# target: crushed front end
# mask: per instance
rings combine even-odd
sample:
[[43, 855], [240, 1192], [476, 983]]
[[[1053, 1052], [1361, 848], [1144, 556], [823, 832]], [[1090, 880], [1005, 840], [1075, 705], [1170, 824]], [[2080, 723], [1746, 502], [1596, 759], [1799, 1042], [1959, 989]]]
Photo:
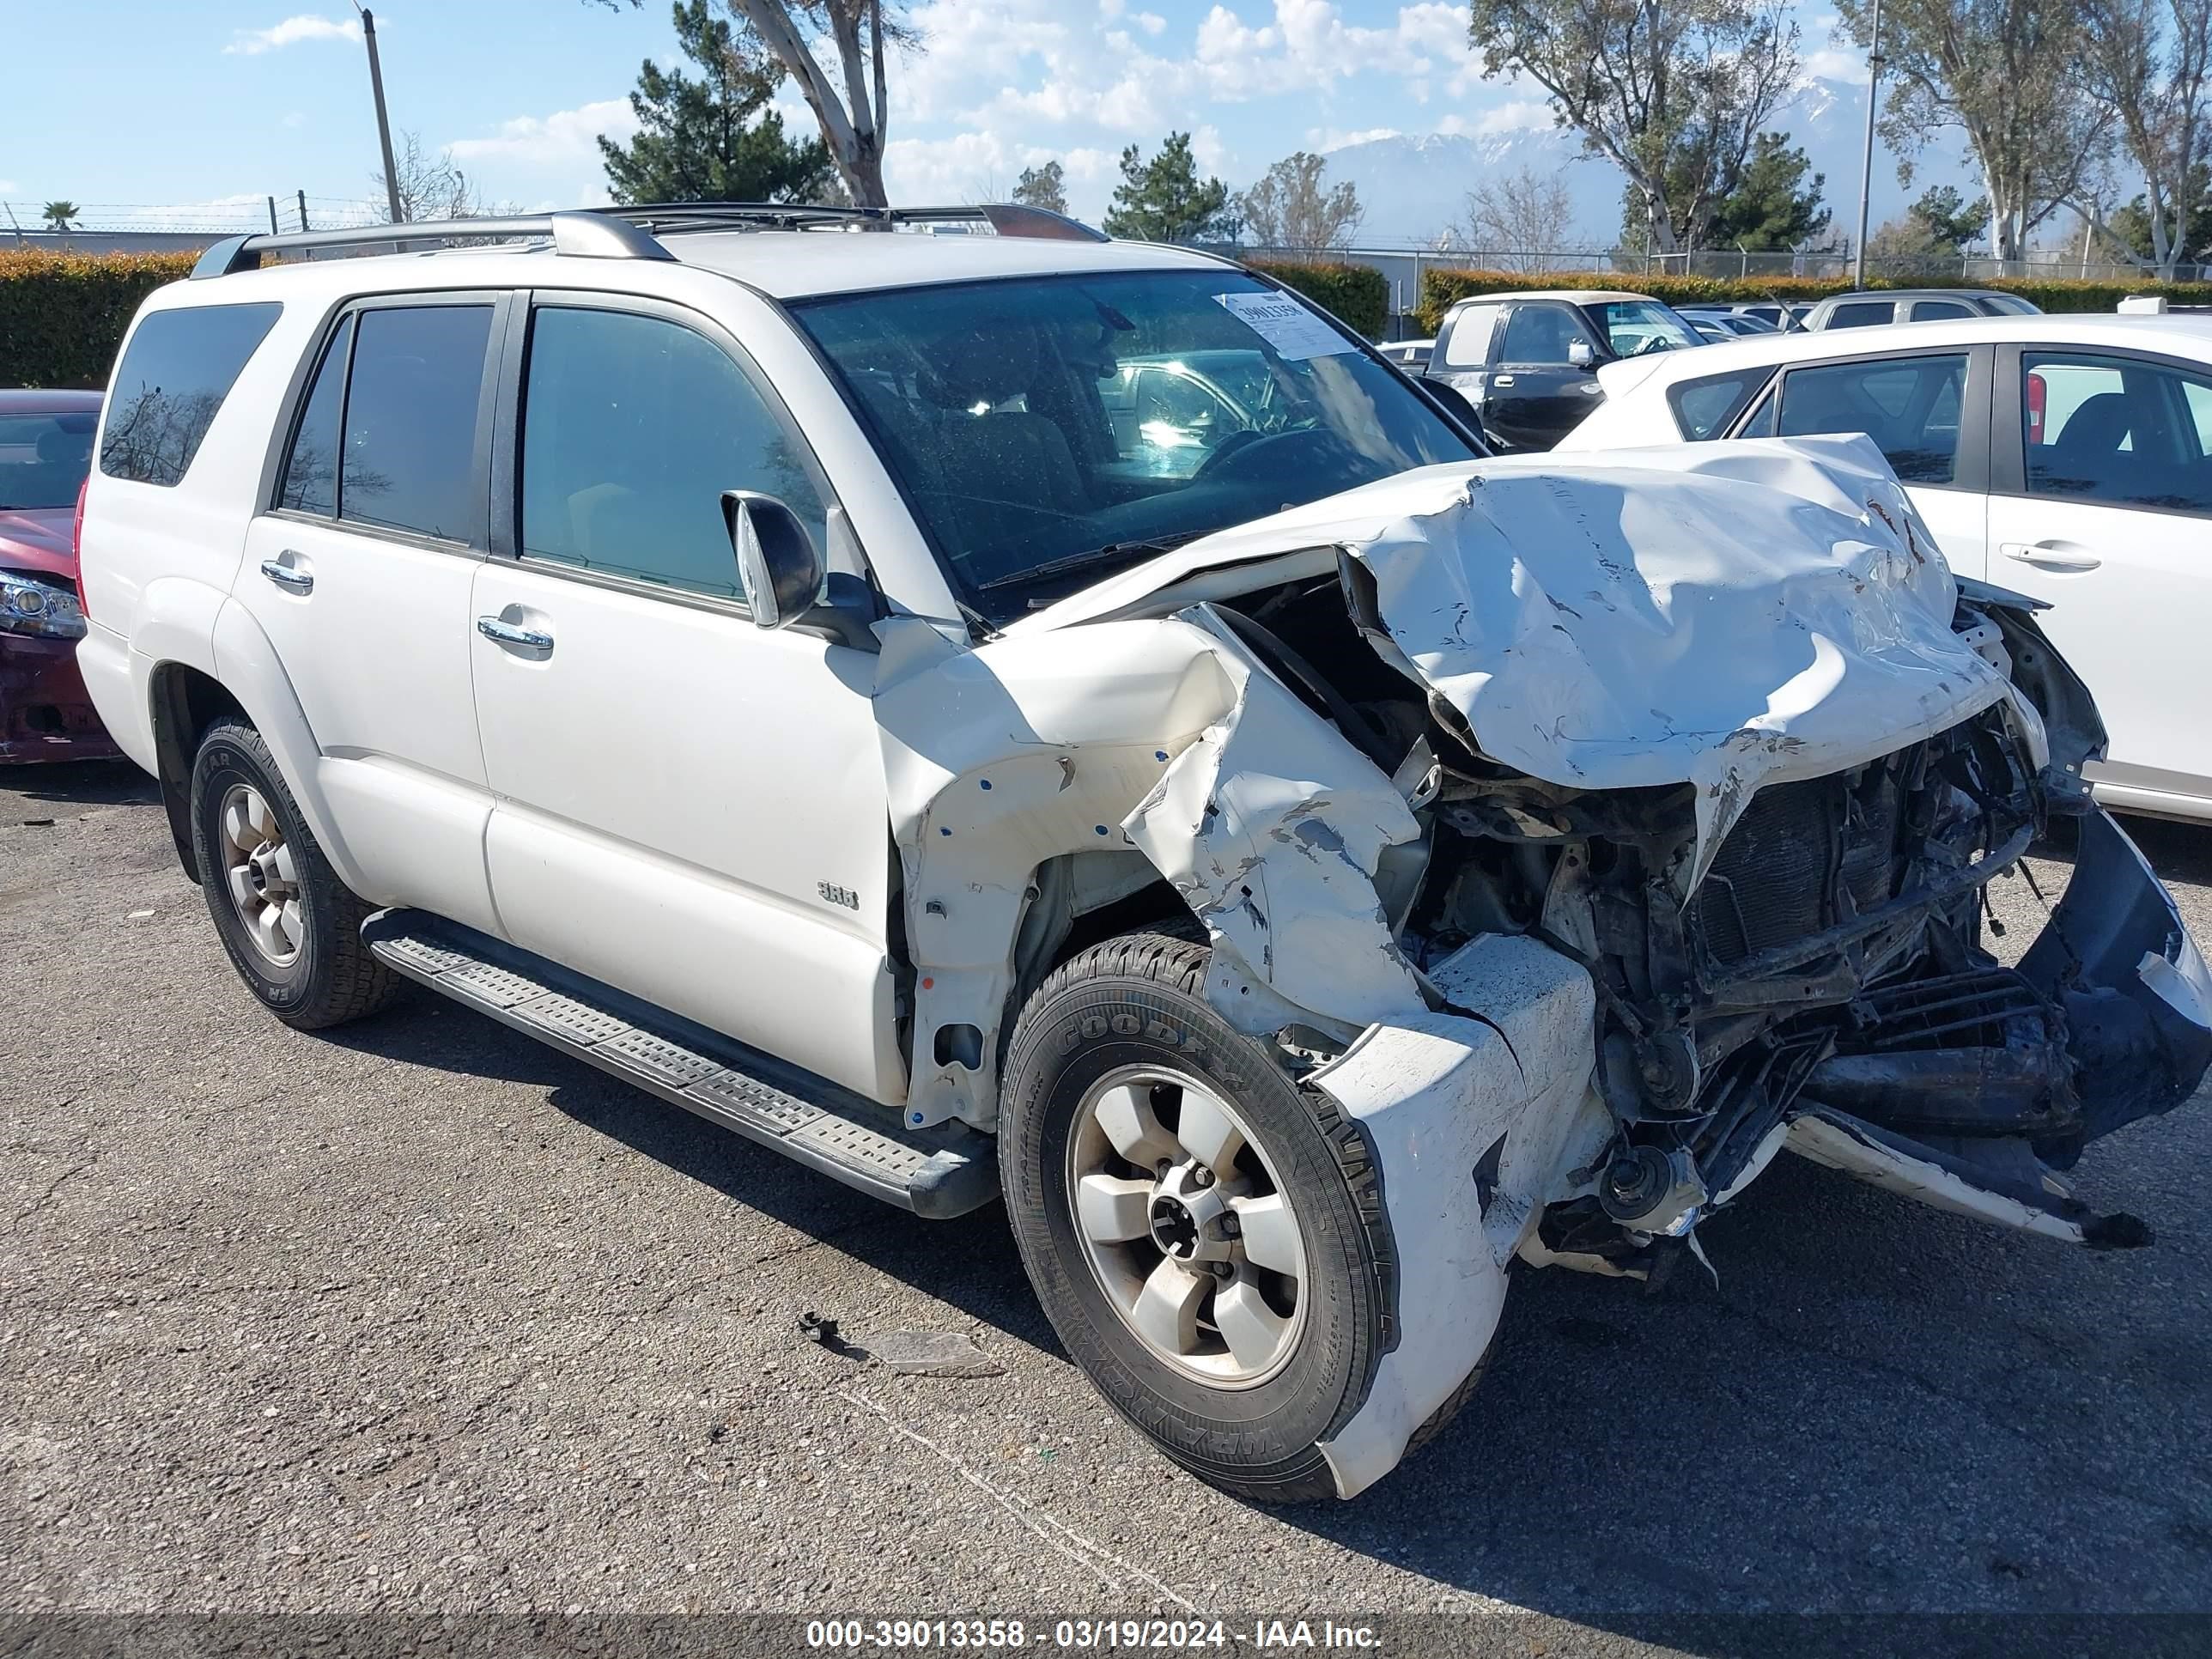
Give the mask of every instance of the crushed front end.
[[[2094, 806], [2081, 812], [2075, 875], [2039, 938], [2014, 966], [1993, 954], [1986, 886], [2000, 876], [2032, 881], [2021, 856], [2047, 826], [2052, 797], [2031, 736], [2001, 703], [1930, 738], [1838, 775], [1770, 784], [1755, 793], [1690, 890], [1696, 839], [1690, 787], [1587, 793], [1502, 775], [1470, 753], [1449, 757], [1438, 793], [1437, 863], [1455, 873], [1415, 915], [1413, 933], [1441, 960], [1478, 927], [1510, 920], [1584, 966], [1598, 989], [1595, 1078], [1618, 1133], [1588, 1192], [1547, 1207], [1538, 1233], [1548, 1257], [1621, 1269], [1650, 1265], [1654, 1239], [1689, 1234], [1706, 1210], [1740, 1192], [1783, 1145], [1917, 1196], [2058, 1237], [2106, 1246], [2144, 1243], [2147, 1230], [2129, 1216], [2098, 1216], [2065, 1195], [2052, 1173], [2071, 1167], [2089, 1139], [2186, 1098], [2212, 1059], [2212, 986], [2170, 900], [2121, 830]], [[1501, 884], [1498, 870], [1542, 878]]]

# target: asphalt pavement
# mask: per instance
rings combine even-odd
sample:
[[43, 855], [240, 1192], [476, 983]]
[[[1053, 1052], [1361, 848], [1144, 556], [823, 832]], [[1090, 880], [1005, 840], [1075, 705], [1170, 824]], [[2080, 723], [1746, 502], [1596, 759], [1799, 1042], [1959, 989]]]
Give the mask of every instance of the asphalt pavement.
[[[269, 1019], [228, 969], [146, 779], [105, 764], [0, 773], [0, 1610], [1065, 1612], [1320, 1614], [1449, 1610], [1504, 1621], [1533, 1652], [1638, 1649], [1683, 1613], [2212, 1612], [2211, 1099], [2100, 1142], [2075, 1173], [2081, 1197], [2150, 1222], [2153, 1249], [2096, 1255], [1940, 1215], [1788, 1158], [1701, 1232], [1719, 1284], [1676, 1278], [1661, 1292], [1556, 1271], [1517, 1275], [1488, 1380], [1445, 1435], [1357, 1504], [1288, 1512], [1249, 1508], [1176, 1471], [1101, 1404], [1051, 1337], [995, 1210], [952, 1224], [914, 1220], [422, 992], [358, 1025], [305, 1036]], [[805, 1340], [810, 1310], [861, 1346], [896, 1331], [970, 1333], [994, 1375], [904, 1376]], [[2212, 941], [2212, 830], [2137, 822], [2130, 828]], [[2016, 878], [1995, 890], [2014, 947], [2033, 934], [2038, 902]], [[2068, 870], [2057, 848], [2033, 863], [2054, 900]]]

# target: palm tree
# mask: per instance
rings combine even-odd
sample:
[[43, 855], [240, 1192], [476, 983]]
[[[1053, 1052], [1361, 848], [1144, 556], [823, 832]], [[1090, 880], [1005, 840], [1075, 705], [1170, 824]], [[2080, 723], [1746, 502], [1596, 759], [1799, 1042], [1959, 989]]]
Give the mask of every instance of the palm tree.
[[79, 211], [78, 204], [68, 200], [58, 200], [46, 203], [43, 210], [46, 224], [50, 230], [56, 232], [64, 232], [76, 228], [73, 222]]

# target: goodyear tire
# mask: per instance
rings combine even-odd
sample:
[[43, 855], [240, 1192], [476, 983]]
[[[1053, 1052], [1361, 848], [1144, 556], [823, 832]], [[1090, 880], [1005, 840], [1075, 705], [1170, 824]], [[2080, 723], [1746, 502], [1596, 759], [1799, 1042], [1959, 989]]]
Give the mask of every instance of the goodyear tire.
[[244, 720], [225, 719], [209, 727], [193, 761], [190, 796], [195, 860], [216, 929], [234, 967], [258, 999], [284, 1023], [299, 1030], [324, 1029], [372, 1013], [389, 1001], [398, 986], [395, 975], [361, 942], [359, 927], [372, 909], [333, 873], [258, 732]]
[[1150, 933], [1117, 938], [1079, 954], [1048, 977], [1024, 1009], [1007, 1056], [1001, 1139], [1002, 1182], [1012, 1224], [1030, 1277], [1061, 1341], [1111, 1404], [1180, 1465], [1239, 1497], [1273, 1504], [1333, 1498], [1336, 1485], [1319, 1447], [1358, 1409], [1386, 1343], [1390, 1247], [1364, 1139], [1321, 1095], [1300, 1092], [1261, 1046], [1229, 1026], [1203, 1000], [1206, 947]]

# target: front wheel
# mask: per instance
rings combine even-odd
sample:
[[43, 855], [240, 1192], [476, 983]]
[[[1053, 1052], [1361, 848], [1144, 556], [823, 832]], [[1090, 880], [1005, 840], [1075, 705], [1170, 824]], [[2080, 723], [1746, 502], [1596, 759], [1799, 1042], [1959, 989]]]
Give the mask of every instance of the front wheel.
[[1337, 1491], [1321, 1446], [1358, 1407], [1385, 1345], [1387, 1234], [1364, 1141], [1323, 1097], [1302, 1095], [1260, 1044], [1231, 1029], [1203, 1000], [1206, 947], [1152, 933], [1118, 938], [1079, 954], [1049, 976], [1024, 1009], [1007, 1058], [1000, 1168], [1010, 1218], [1029, 1275], [1060, 1340], [1110, 1403], [1180, 1464], [1238, 1496], [1275, 1504], [1322, 1499]]

